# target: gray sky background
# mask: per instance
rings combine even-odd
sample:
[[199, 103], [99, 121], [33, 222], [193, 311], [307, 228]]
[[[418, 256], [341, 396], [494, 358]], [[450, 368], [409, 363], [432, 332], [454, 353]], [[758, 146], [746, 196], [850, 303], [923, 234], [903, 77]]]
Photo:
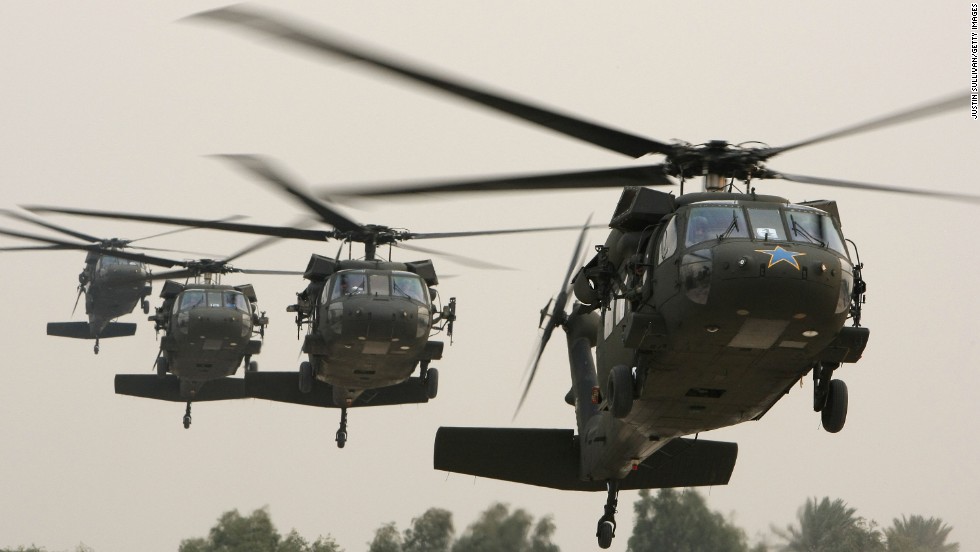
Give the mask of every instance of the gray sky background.
[[[556, 290], [575, 241], [572, 232], [539, 236], [466, 239], [424, 244], [517, 267], [517, 271], [478, 271], [436, 258], [443, 298], [458, 297], [457, 340], [440, 363], [441, 395], [428, 405], [353, 410], [347, 449], [334, 448], [337, 411], [254, 401], [197, 404], [191, 431], [180, 426], [184, 405], [116, 396], [111, 385], [115, 373], [149, 373], [158, 346], [143, 314], [123, 318], [141, 324], [136, 337], [104, 341], [98, 358], [86, 342], [44, 336], [45, 322], [69, 320], [82, 252], [6, 253], [1, 257], [0, 547], [33, 543], [59, 551], [83, 542], [101, 552], [172, 552], [183, 538], [203, 536], [223, 511], [269, 506], [274, 521], [311, 539], [329, 532], [349, 551], [365, 550], [377, 526], [394, 520], [401, 529], [432, 505], [450, 509], [461, 530], [494, 500], [555, 518], [562, 550], [592, 548], [603, 495], [567, 493], [432, 471], [431, 442], [438, 425], [572, 427], [574, 413], [561, 401], [569, 383], [563, 340], [552, 343], [520, 417], [511, 422], [541, 307]], [[375, 74], [349, 62], [324, 61], [221, 28], [176, 21], [220, 2], [127, 2], [105, 0], [76, 3], [45, 1], [0, 3], [0, 171], [5, 207], [34, 203], [212, 218], [242, 213], [258, 223], [285, 224], [304, 211], [206, 154], [263, 153], [279, 159], [310, 186], [616, 166], [631, 160]], [[652, 138], [785, 144], [970, 87], [970, 3], [905, 1], [807, 4], [764, 0], [740, 2], [366, 2], [277, 1], [283, 11], [499, 89]], [[884, 526], [903, 513], [942, 517], [964, 550], [980, 549], [977, 417], [977, 207], [952, 202], [761, 181], [758, 190], [798, 200], [836, 198], [848, 237], [857, 241], [869, 286], [864, 322], [873, 332], [864, 360], [839, 371], [850, 388], [850, 415], [842, 434], [825, 434], [812, 410], [809, 378], [760, 420], [703, 436], [739, 442], [740, 454], [730, 486], [705, 489], [711, 507], [731, 515], [752, 537], [791, 522], [807, 497], [837, 496]], [[966, 106], [941, 117], [788, 153], [770, 165], [785, 172], [973, 193], [980, 168], [980, 128]], [[356, 220], [431, 231], [581, 223], [588, 216], [609, 220], [618, 191], [374, 202], [346, 210]], [[287, 306], [304, 284], [299, 277], [233, 277], [227, 283], [253, 283], [271, 321], [259, 363], [265, 370], [295, 370], [300, 346]], [[239, 260], [241, 267], [302, 270], [312, 252], [333, 255], [337, 245], [286, 242]], [[147, 243], [230, 255], [254, 238], [196, 230]], [[97, 235], [134, 238], [166, 229], [158, 226], [59, 217], [55, 221]], [[636, 492], [623, 492], [616, 551], [626, 550]], [[419, 257], [395, 251], [401, 261]]]

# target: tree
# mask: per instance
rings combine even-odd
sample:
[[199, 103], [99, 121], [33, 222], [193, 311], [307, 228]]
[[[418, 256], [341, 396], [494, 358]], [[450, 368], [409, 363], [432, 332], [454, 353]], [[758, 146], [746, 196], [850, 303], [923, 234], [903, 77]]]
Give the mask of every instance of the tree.
[[549, 518], [542, 519], [531, 534], [533, 517], [521, 508], [511, 512], [506, 505], [495, 503], [483, 512], [477, 521], [470, 525], [452, 547], [452, 552], [496, 552], [502, 550], [518, 552], [559, 552], [559, 549], [549, 541], [555, 527]]
[[885, 529], [886, 544], [888, 552], [959, 552], [959, 543], [946, 544], [946, 540], [953, 527], [944, 524], [940, 518], [927, 518], [917, 515], [913, 515], [908, 518], [894, 519], [892, 527]]
[[708, 550], [723, 552], [748, 552], [747, 538], [744, 531], [727, 521], [720, 513], [710, 511], [702, 495], [693, 489], [678, 491], [674, 489], [661, 489], [655, 496], [646, 490], [641, 490], [639, 499], [634, 505], [636, 519], [633, 529], [633, 533], [628, 542], [628, 549], [632, 552], [647, 552], [669, 550], [679, 552], [690, 552]]
[[179, 552], [343, 552], [330, 536], [318, 538], [314, 543], [310, 544], [293, 529], [284, 540], [271, 521], [267, 508], [262, 508], [252, 512], [250, 516], [244, 517], [236, 510], [225, 512], [211, 529], [207, 538], [184, 539], [179, 546]]
[[797, 514], [799, 526], [788, 526], [784, 532], [774, 528], [774, 532], [787, 542], [780, 549], [785, 552], [850, 552], [855, 550], [868, 551], [884, 551], [880, 533], [873, 522], [869, 523], [861, 517], [856, 516], [856, 510], [847, 506], [841, 498], [831, 501], [827, 496], [818, 502], [816, 498], [809, 499]]
[[376, 530], [374, 538], [369, 545], [368, 552], [402, 552], [402, 544], [401, 537], [393, 521], [383, 525]]
[[453, 539], [455, 531], [452, 519], [452, 513], [447, 510], [436, 508], [431, 508], [419, 517], [412, 520], [412, 526], [405, 530], [401, 548], [402, 552], [449, 552]]

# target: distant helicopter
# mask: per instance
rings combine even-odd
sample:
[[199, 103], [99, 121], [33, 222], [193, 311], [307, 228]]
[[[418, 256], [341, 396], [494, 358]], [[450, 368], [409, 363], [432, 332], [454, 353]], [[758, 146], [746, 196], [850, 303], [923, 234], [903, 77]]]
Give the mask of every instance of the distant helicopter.
[[[870, 332], [859, 324], [866, 291], [860, 259], [845, 245], [835, 201], [792, 203], [781, 197], [756, 194], [751, 185], [754, 179], [778, 179], [831, 186], [903, 193], [976, 202], [979, 197], [780, 173], [764, 166], [771, 157], [796, 148], [904, 122], [969, 105], [969, 96], [957, 96], [782, 147], [749, 147], [718, 140], [699, 145], [662, 143], [486, 91], [348, 44], [304, 26], [250, 8], [228, 7], [191, 16], [244, 27], [304, 48], [354, 60], [631, 157], [660, 154], [666, 158], [663, 164], [389, 188], [351, 191], [352, 195], [607, 187], [624, 188], [610, 223], [611, 232], [594, 257], [576, 272], [585, 238], [583, 231], [555, 302], [542, 309], [543, 335], [528, 375], [530, 387], [545, 345], [557, 326], [566, 331], [572, 386], [565, 400], [576, 407], [577, 430], [441, 427], [435, 441], [434, 467], [438, 469], [568, 490], [607, 490], [607, 501], [596, 531], [599, 547], [608, 549], [615, 535], [619, 489], [726, 484], [737, 457], [737, 444], [691, 439], [684, 436], [760, 418], [798, 381], [812, 371], [815, 407], [827, 432], [841, 431], [847, 416], [847, 387], [832, 374], [842, 364], [860, 360]], [[677, 197], [641, 187], [679, 183], [703, 175], [703, 191]], [[572, 291], [579, 300], [570, 313], [565, 310]], [[736, 180], [745, 184], [745, 193], [733, 191]]]
[[[183, 261], [149, 258], [146, 263], [180, 265], [181, 269], [153, 275], [151, 279], [166, 279], [160, 294], [163, 302], [149, 318], [155, 325], [155, 331], [165, 333], [160, 340], [160, 350], [155, 362], [156, 374], [118, 374], [115, 378], [115, 393], [185, 403], [186, 409], [182, 422], [186, 430], [191, 424], [191, 404], [195, 402], [246, 398], [250, 397], [244, 378], [229, 378], [243, 365], [247, 373], [257, 371], [259, 365], [251, 357], [260, 353], [268, 318], [256, 308], [257, 297], [252, 285], [222, 285], [220, 279], [223, 274], [234, 273], [277, 275], [300, 275], [298, 271], [244, 269], [232, 267], [229, 262], [268, 244], [271, 240], [264, 240], [222, 260], [203, 259], [192, 261]], [[180, 283], [173, 279], [192, 278], [194, 282]]]
[[[144, 261], [145, 255], [129, 253], [126, 249], [139, 249], [157, 251], [176, 251], [165, 249], [131, 246], [134, 241], [115, 238], [99, 238], [8, 210], [0, 210], [1, 215], [51, 229], [90, 243], [83, 244], [32, 234], [0, 229], [0, 234], [49, 244], [45, 246], [15, 247], [0, 248], [0, 251], [55, 250], [87, 250], [85, 266], [79, 276], [75, 308], [83, 293], [85, 297], [85, 310], [89, 322], [52, 322], [47, 325], [47, 335], [95, 340], [94, 351], [98, 355], [100, 348], [100, 339], [135, 335], [136, 323], [113, 322], [116, 318], [131, 313], [139, 304], [145, 314], [149, 313], [150, 305], [146, 298], [152, 291], [149, 281], [150, 273]], [[167, 232], [139, 239], [146, 239], [172, 233]]]
[[[436, 233], [417, 233], [380, 225], [361, 225], [303, 191], [292, 179], [266, 159], [252, 155], [220, 156], [302, 203], [335, 230], [317, 230], [122, 213], [46, 207], [26, 207], [36, 213], [57, 213], [170, 224], [324, 242], [329, 239], [341, 240], [341, 248], [334, 258], [313, 254], [303, 275], [310, 283], [287, 310], [296, 313], [297, 328], [307, 328], [302, 351], [309, 356], [296, 372], [248, 372], [245, 377], [248, 396], [283, 402], [341, 409], [341, 422], [335, 436], [338, 447], [344, 447], [347, 440], [347, 408], [426, 402], [438, 393], [438, 371], [429, 364], [441, 358], [445, 343], [432, 338], [442, 331], [451, 336], [456, 318], [456, 300], [452, 297], [443, 307], [438, 307], [438, 277], [431, 261], [399, 262], [377, 258], [379, 245], [438, 254], [402, 242], [409, 240], [450, 238], [579, 229], [573, 226]], [[339, 259], [344, 245], [350, 248], [355, 241], [365, 246], [362, 259]], [[485, 268], [500, 266], [464, 256], [438, 253], [462, 263]], [[419, 376], [411, 377], [417, 366]]]

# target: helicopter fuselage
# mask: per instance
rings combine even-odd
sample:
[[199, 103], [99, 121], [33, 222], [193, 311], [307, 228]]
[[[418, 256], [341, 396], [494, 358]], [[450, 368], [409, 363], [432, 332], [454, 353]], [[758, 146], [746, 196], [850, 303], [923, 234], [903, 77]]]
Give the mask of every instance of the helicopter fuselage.
[[[818, 363], [855, 362], [861, 352], [852, 350], [854, 334], [842, 331], [852, 308], [855, 272], [833, 213], [771, 197], [701, 194], [679, 197], [677, 209], [653, 227], [636, 231], [614, 229], [594, 260], [582, 270], [576, 283], [576, 295], [598, 311], [570, 316], [593, 317], [588, 327], [595, 326], [597, 380], [604, 390], [616, 366], [627, 366], [634, 378], [632, 407], [624, 417], [609, 415], [609, 396], [597, 409], [598, 416], [580, 417], [583, 461], [582, 478], [597, 481], [624, 478], [637, 465], [673, 438], [758, 419]], [[866, 330], [856, 337], [866, 340]]]
[[86, 312], [93, 337], [97, 337], [113, 319], [131, 313], [141, 301], [152, 292], [151, 284], [146, 279], [149, 273], [145, 264], [106, 255], [90, 255], [85, 268], [79, 276], [80, 283], [84, 286], [86, 298], [85, 303]]

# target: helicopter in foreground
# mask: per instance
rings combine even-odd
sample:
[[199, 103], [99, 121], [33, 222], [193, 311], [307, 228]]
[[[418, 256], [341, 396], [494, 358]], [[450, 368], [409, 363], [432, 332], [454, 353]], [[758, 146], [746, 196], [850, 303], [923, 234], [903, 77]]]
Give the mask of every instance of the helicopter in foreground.
[[[48, 244], [44, 246], [12, 247], [0, 249], [6, 251], [45, 250], [86, 250], [85, 266], [79, 275], [75, 309], [81, 296], [85, 294], [85, 311], [89, 322], [52, 322], [47, 324], [47, 335], [95, 340], [94, 354], [100, 353], [100, 339], [135, 335], [136, 323], [114, 322], [116, 318], [130, 313], [139, 305], [145, 314], [149, 313], [150, 305], [147, 298], [152, 292], [150, 272], [147, 267], [145, 255], [130, 253], [129, 249], [140, 249], [156, 251], [176, 251], [130, 245], [136, 241], [116, 238], [99, 238], [12, 211], [0, 209], [0, 214], [12, 218], [47, 228], [82, 240], [90, 243], [78, 243], [32, 234], [0, 229], [0, 234]], [[167, 267], [174, 266], [159, 258], [157, 263]]]
[[[301, 203], [334, 230], [320, 230], [145, 215], [47, 207], [26, 207], [31, 211], [161, 223], [323, 242], [330, 239], [340, 240], [342, 245], [334, 257], [313, 254], [303, 275], [310, 283], [297, 294], [297, 302], [286, 309], [296, 314], [297, 329], [306, 331], [301, 350], [309, 357], [295, 372], [247, 372], [244, 378], [249, 397], [306, 405], [341, 409], [341, 423], [335, 435], [337, 446], [343, 448], [347, 440], [347, 409], [359, 407], [423, 403], [437, 396], [439, 372], [431, 363], [442, 358], [445, 343], [434, 338], [442, 332], [451, 338], [457, 313], [455, 297], [442, 304], [435, 286], [440, 282], [431, 260], [400, 262], [390, 260], [391, 247], [439, 254], [461, 263], [482, 268], [501, 268], [483, 260], [437, 252], [403, 243], [408, 240], [449, 238], [579, 229], [578, 226], [423, 233], [354, 221], [327, 204], [309, 195], [288, 175], [265, 158], [252, 155], [227, 155], [223, 158]], [[364, 245], [363, 257], [355, 259], [351, 251], [354, 242]], [[378, 258], [378, 246], [389, 246], [389, 259]], [[340, 259], [345, 244], [348, 248], [348, 259]]]
[[[353, 190], [351, 196], [603, 187], [624, 189], [609, 225], [610, 234], [581, 269], [582, 233], [556, 300], [542, 310], [543, 333], [526, 385], [531, 386], [543, 350], [556, 327], [566, 332], [572, 387], [565, 400], [576, 408], [577, 430], [441, 427], [435, 441], [434, 468], [560, 489], [607, 492], [607, 500], [595, 534], [601, 548], [609, 548], [615, 535], [618, 490], [727, 484], [737, 458], [737, 445], [686, 436], [760, 418], [808, 372], [814, 379], [813, 406], [827, 432], [840, 432], [847, 416], [847, 386], [833, 375], [842, 364], [860, 360], [870, 333], [860, 322], [866, 287], [857, 253], [846, 246], [835, 201], [793, 203], [779, 196], [755, 194], [752, 181], [770, 179], [979, 202], [978, 196], [901, 188], [776, 172], [765, 165], [770, 158], [790, 150], [968, 106], [970, 97], [960, 95], [780, 147], [736, 145], [720, 140], [697, 144], [660, 142], [487, 91], [354, 46], [300, 24], [250, 8], [228, 7], [191, 16], [244, 28], [319, 53], [350, 59], [631, 157], [662, 154], [664, 163], [620, 168]], [[680, 180], [682, 196], [648, 190], [647, 186], [674, 185], [672, 177]], [[704, 179], [701, 192], [683, 194], [684, 182], [699, 176]], [[573, 293], [577, 301], [569, 312], [567, 303]], [[323, 193], [336, 198], [337, 189]]]

